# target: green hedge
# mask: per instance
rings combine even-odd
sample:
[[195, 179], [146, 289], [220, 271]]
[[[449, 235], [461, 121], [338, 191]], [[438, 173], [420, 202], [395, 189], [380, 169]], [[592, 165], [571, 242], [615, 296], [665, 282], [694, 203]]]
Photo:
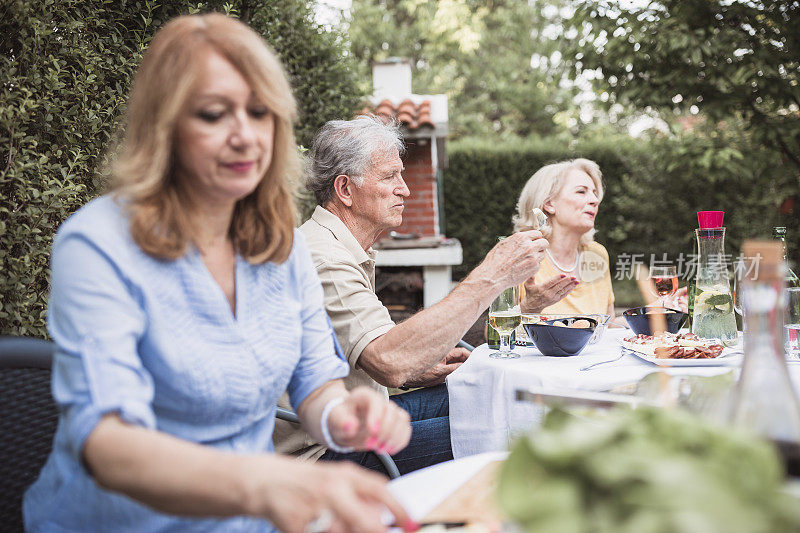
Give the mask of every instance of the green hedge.
[[5, 0], [0, 9], [0, 273], [0, 334], [45, 335], [48, 260], [53, 234], [64, 219], [104, 189], [103, 179], [98, 170], [123, 115], [130, 79], [151, 37], [162, 24], [176, 15], [215, 10], [244, 18], [273, 45], [287, 67], [301, 109], [297, 141], [307, 144], [324, 121], [351, 115], [362, 97], [356, 63], [345, 55], [338, 37], [321, 31], [313, 21], [312, 2], [305, 0], [215, 0], [202, 2], [185, 0]]
[[649, 261], [650, 254], [667, 254], [672, 261], [681, 253], [690, 254], [697, 210], [718, 209], [726, 211], [728, 253], [736, 253], [745, 237], [769, 237], [773, 225], [787, 224], [792, 240], [789, 247], [800, 252], [800, 229], [796, 218], [779, 215], [778, 208], [785, 191], [792, 190], [793, 178], [780, 163], [770, 159], [771, 155], [749, 145], [746, 154], [729, 143], [739, 140], [734, 136], [685, 135], [674, 138], [660, 138], [639, 141], [625, 137], [614, 137], [574, 143], [551, 139], [501, 143], [472, 139], [452, 143], [448, 148], [449, 166], [444, 177], [446, 234], [461, 240], [464, 251], [464, 263], [455, 270], [454, 277], [461, 278], [477, 265], [499, 236], [509, 234], [519, 192], [529, 176], [543, 165], [568, 158], [584, 157], [597, 161], [603, 172], [606, 191], [596, 222], [596, 240], [607, 247], [612, 261], [612, 275], [619, 254], [645, 253]]

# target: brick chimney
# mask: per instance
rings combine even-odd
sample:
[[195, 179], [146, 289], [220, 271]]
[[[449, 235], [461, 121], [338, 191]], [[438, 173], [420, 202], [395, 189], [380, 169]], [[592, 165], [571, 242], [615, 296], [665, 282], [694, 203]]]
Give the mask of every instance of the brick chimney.
[[425, 237], [438, 237], [442, 235], [439, 191], [440, 181], [439, 170], [445, 166], [444, 141], [447, 130], [447, 100], [445, 95], [416, 95], [411, 92], [411, 61], [403, 58], [392, 58], [373, 64], [373, 101], [376, 106], [372, 112], [388, 120], [393, 119], [401, 124], [407, 151], [404, 160], [405, 169], [404, 177], [412, 195], [407, 199], [402, 225], [394, 230], [399, 233], [414, 234]]

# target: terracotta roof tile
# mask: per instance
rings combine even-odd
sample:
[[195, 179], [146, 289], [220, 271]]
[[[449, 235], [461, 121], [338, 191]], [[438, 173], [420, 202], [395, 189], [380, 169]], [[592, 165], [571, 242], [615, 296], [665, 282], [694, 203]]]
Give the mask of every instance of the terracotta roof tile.
[[386, 98], [373, 108], [367, 104], [358, 114], [362, 115], [371, 113], [381, 118], [384, 122], [388, 122], [393, 119], [404, 126], [410, 131], [416, 130], [424, 127], [431, 128], [435, 126], [431, 118], [431, 102], [426, 100], [417, 105], [411, 99], [405, 99], [396, 106]]
[[432, 120], [431, 115], [431, 105], [430, 101], [423, 101], [418, 108], [418, 114], [417, 119], [418, 127], [428, 126], [433, 127], [435, 126]]

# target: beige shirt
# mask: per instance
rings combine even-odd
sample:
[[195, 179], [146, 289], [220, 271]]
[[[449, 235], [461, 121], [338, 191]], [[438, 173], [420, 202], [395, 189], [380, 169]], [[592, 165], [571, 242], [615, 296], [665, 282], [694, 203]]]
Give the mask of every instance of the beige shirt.
[[[361, 385], [369, 386], [388, 397], [388, 389], [376, 382], [358, 366], [358, 360], [365, 347], [371, 342], [391, 329], [395, 325], [386, 309], [377, 297], [375, 290], [375, 253], [371, 248], [365, 251], [350, 231], [338, 217], [318, 205], [311, 218], [299, 228], [304, 235], [316, 269], [322, 283], [326, 308], [336, 334], [351, 368], [350, 375], [345, 378], [344, 382], [348, 390]], [[295, 454], [308, 458], [318, 458], [326, 450], [295, 424], [277, 420], [273, 439], [277, 453]], [[289, 407], [288, 399], [285, 394], [279, 403], [282, 407]]]

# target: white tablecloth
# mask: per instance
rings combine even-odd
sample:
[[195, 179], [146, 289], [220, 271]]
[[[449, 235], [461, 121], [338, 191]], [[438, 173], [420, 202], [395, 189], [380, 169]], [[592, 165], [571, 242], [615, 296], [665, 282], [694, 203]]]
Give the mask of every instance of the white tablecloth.
[[544, 413], [541, 407], [531, 403], [514, 401], [514, 390], [533, 386], [600, 391], [620, 385], [634, 383], [652, 372], [664, 370], [673, 375], [692, 375], [711, 376], [735, 370], [732, 366], [708, 367], [687, 367], [663, 369], [629, 354], [618, 361], [583, 371], [578, 369], [595, 362], [612, 359], [620, 355], [620, 339], [633, 334], [629, 329], [609, 329], [597, 344], [587, 346], [580, 355], [569, 357], [545, 357], [534, 348], [514, 348], [522, 356], [517, 359], [493, 359], [489, 357], [490, 350], [486, 344], [475, 349], [467, 361], [447, 378], [449, 395], [451, 440], [454, 457], [458, 458], [479, 453], [505, 450], [513, 437], [541, 423]]

